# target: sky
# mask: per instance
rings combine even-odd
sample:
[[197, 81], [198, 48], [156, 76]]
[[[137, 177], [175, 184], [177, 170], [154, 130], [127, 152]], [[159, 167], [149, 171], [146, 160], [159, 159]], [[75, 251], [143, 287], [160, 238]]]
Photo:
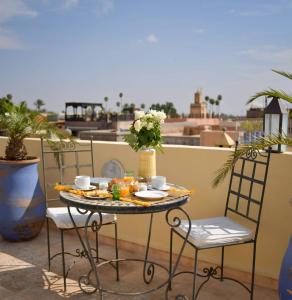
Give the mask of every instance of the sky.
[[271, 69], [283, 70], [292, 72], [292, 0], [40, 0], [0, 0], [0, 97], [11, 92], [16, 102], [26, 100], [31, 107], [37, 98], [45, 100], [47, 110], [63, 111], [66, 101], [102, 102], [105, 96], [109, 97], [109, 106], [113, 109], [119, 98], [118, 93], [123, 92], [123, 102], [145, 103], [147, 108], [152, 103], [172, 101], [180, 112], [188, 112], [195, 91], [200, 87], [205, 95], [215, 99], [219, 93], [222, 97], [221, 112], [245, 115], [247, 101], [254, 93], [270, 87], [282, 89], [292, 93], [291, 82], [272, 72]]

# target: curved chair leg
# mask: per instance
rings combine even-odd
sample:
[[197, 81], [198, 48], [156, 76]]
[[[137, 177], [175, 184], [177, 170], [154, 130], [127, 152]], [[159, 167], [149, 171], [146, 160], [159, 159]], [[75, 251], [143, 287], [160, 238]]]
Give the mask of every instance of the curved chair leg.
[[221, 276], [220, 280], [223, 281], [224, 273], [224, 252], [225, 248], [223, 246], [221, 249], [221, 274], [220, 278]]
[[50, 272], [51, 268], [51, 262], [50, 247], [50, 238], [49, 229], [50, 231], [49, 226], [49, 218], [46, 217], [46, 226], [47, 238], [47, 242], [48, 258], [48, 269]]
[[66, 269], [65, 262], [64, 245], [64, 233], [62, 229], [60, 229], [61, 233], [61, 243], [62, 259], [62, 265], [63, 277], [64, 293], [66, 290]]
[[196, 248], [195, 250], [194, 267], [193, 282], [192, 299], [193, 300], [197, 299], [196, 298], [196, 283], [197, 273], [198, 257], [198, 251]]
[[[114, 223], [115, 231], [115, 251], [116, 259], [119, 259], [118, 246], [118, 237], [117, 222]], [[116, 261], [116, 280], [119, 281], [119, 263], [120, 262]]]
[[254, 289], [255, 273], [255, 269], [256, 253], [256, 243], [253, 243], [253, 252], [252, 269], [252, 276], [251, 281], [250, 300], [253, 300], [254, 294]]
[[[172, 272], [172, 268], [173, 252], [173, 230], [171, 227], [170, 234], [170, 241], [169, 258], [169, 277]], [[172, 283], [171, 279], [169, 280], [168, 289], [171, 290], [172, 288]]]
[[96, 262], [99, 263], [99, 238], [98, 231], [95, 231], [95, 239], [96, 255]]

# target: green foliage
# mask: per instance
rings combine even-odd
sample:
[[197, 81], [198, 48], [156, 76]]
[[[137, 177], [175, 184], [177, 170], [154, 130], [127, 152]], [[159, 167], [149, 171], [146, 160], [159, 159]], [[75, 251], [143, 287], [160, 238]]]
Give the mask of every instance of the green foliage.
[[270, 136], [264, 137], [259, 137], [256, 141], [250, 144], [243, 145], [240, 147], [230, 155], [228, 159], [220, 169], [216, 171], [215, 176], [212, 183], [213, 187], [217, 187], [220, 183], [224, 181], [224, 180], [235, 164], [240, 157], [246, 154], [250, 151], [260, 151], [265, 149], [274, 145], [282, 144], [285, 145], [292, 146], [292, 138], [287, 137], [282, 135], [274, 135]]
[[122, 113], [126, 113], [133, 114], [135, 110], [136, 107], [134, 103], [128, 104], [129, 103], [125, 103], [123, 106]]
[[0, 114], [0, 129], [5, 130], [8, 137], [8, 141], [5, 152], [5, 158], [9, 160], [23, 160], [27, 158], [27, 152], [23, 142], [26, 137], [33, 136], [39, 136], [48, 139], [55, 137], [62, 139], [68, 137], [68, 134], [61, 131], [54, 125], [50, 123], [41, 115], [37, 112], [34, 112], [28, 109], [26, 104], [27, 103], [23, 102], [18, 105], [7, 103], [3, 106], [5, 113]]
[[171, 102], [166, 102], [165, 104], [161, 104], [157, 103], [158, 104], [153, 104], [150, 106], [150, 110], [163, 111], [164, 111], [165, 114], [170, 117], [177, 117], [178, 115], [177, 111], [173, 103]]
[[12, 106], [13, 104], [12, 100], [12, 96], [11, 94], [7, 94], [7, 95], [1, 98], [0, 99], [0, 114], [4, 114], [7, 111], [8, 107]]
[[240, 125], [240, 128], [247, 132], [251, 133], [257, 131], [261, 131], [263, 127], [263, 122], [261, 121], [253, 121], [245, 120], [247, 121], [243, 121]]
[[34, 102], [35, 108], [36, 106], [37, 111], [41, 111], [41, 107], [45, 105], [44, 101], [42, 99], [38, 99]]
[[[292, 138], [287, 137], [282, 135], [274, 136], [260, 137], [254, 142], [250, 144], [244, 145], [232, 154], [221, 168], [216, 172], [215, 177], [213, 181], [213, 187], [215, 187], [224, 180], [227, 175], [230, 171], [240, 156], [246, 154], [248, 151], [253, 150], [259, 151], [271, 146], [279, 144], [287, 145], [292, 147]], [[248, 104], [252, 102], [258, 98], [263, 96], [268, 97], [274, 97], [282, 99], [287, 102], [292, 103], [292, 95], [280, 90], [268, 89], [257, 93], [249, 99]], [[288, 79], [292, 80], [292, 73], [281, 71], [275, 70], [273, 69], [272, 71]]]
[[[274, 97], [282, 99], [290, 103], [292, 103], [292, 94], [289, 94], [282, 90], [278, 90], [270, 88], [270, 89], [265, 90], [257, 93], [250, 98], [247, 103], [249, 104], [250, 103], [257, 99], [257, 98], [265, 96], [266, 97]], [[282, 71], [272, 70], [274, 72], [278, 74], [291, 80], [292, 80], [292, 73], [290, 73]]]

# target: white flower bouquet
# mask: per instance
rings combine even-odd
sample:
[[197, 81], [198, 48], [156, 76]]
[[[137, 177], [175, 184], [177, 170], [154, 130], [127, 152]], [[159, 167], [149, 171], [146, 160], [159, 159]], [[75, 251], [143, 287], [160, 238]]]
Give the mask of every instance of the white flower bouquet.
[[146, 113], [143, 111], [135, 111], [135, 119], [133, 123], [129, 129], [130, 133], [124, 137], [124, 140], [136, 151], [147, 148], [153, 148], [162, 151], [162, 145], [163, 140], [161, 136], [161, 124], [163, 124], [166, 117], [165, 113], [162, 111], [151, 110]]

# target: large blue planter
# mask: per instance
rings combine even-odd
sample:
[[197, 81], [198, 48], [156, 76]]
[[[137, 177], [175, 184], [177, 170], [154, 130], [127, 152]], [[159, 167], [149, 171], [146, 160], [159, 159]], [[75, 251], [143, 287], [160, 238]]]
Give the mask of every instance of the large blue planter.
[[38, 170], [38, 165], [39, 159], [33, 159], [35, 160], [17, 161], [10, 161], [0, 160], [0, 233], [4, 239], [11, 241], [22, 241], [31, 239], [38, 235], [45, 219], [46, 210], [45, 199], [39, 183]]
[[279, 284], [279, 296], [281, 300], [291, 300], [292, 298], [292, 236], [291, 236], [289, 244], [287, 250], [283, 259], [280, 273]]

